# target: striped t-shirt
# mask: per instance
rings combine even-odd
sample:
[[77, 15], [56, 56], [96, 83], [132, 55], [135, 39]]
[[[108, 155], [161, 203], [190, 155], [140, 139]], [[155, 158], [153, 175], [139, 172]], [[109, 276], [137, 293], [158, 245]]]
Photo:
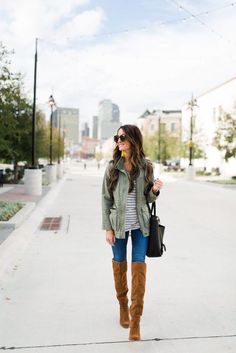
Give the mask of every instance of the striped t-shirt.
[[140, 227], [137, 214], [136, 203], [136, 182], [134, 182], [134, 187], [132, 191], [127, 195], [126, 207], [125, 224], [125, 231], [130, 231], [135, 229], [139, 229]]

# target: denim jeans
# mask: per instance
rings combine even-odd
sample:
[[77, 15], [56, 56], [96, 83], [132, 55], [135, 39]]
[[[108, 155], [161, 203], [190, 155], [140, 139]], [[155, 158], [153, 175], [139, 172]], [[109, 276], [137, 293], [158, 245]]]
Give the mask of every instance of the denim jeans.
[[[132, 262], [145, 262], [145, 258], [148, 245], [148, 237], [143, 236], [143, 235], [140, 229], [136, 229], [131, 231], [132, 247]], [[127, 256], [127, 245], [129, 233], [129, 231], [125, 232], [125, 239], [120, 239], [116, 238], [116, 240], [113, 246], [112, 245], [113, 256], [113, 260], [117, 262], [122, 262], [126, 260]]]

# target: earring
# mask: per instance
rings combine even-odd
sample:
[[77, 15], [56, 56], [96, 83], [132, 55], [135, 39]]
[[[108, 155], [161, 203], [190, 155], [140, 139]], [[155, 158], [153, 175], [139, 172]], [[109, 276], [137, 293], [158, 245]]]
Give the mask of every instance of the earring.
[[122, 150], [121, 153], [121, 157], [124, 157], [125, 159], [126, 155], [126, 152]]

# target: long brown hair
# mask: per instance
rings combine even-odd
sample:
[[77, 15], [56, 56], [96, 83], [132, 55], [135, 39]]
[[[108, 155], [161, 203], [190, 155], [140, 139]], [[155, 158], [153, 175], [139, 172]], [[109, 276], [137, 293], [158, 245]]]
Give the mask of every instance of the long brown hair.
[[[121, 129], [123, 130], [126, 136], [131, 145], [131, 153], [130, 160], [132, 168], [130, 173], [129, 182], [129, 193], [133, 190], [134, 186], [134, 182], [140, 174], [140, 170], [143, 160], [145, 163], [144, 169], [145, 171], [145, 180], [150, 187], [151, 187], [153, 183], [152, 181], [153, 169], [152, 164], [149, 160], [145, 159], [145, 156], [143, 148], [143, 140], [142, 135], [140, 129], [136, 126], [127, 124], [120, 127], [117, 132]], [[119, 175], [119, 171], [116, 167], [118, 161], [121, 157], [121, 152], [117, 144], [113, 152], [113, 161], [108, 181], [108, 189], [111, 194], [113, 192], [117, 183]]]

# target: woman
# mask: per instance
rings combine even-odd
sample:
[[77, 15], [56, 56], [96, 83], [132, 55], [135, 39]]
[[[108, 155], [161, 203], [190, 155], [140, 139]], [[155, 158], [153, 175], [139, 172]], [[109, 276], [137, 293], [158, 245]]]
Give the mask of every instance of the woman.
[[[149, 225], [149, 220], [150, 216], [146, 203], [146, 193], [149, 202], [155, 201], [159, 193], [162, 183], [160, 180], [153, 181], [153, 168], [151, 162], [146, 159], [143, 149], [142, 135], [138, 127], [134, 125], [123, 125], [118, 130], [117, 134], [114, 138], [116, 146], [113, 152], [113, 160], [109, 163], [104, 176], [102, 191], [102, 201], [103, 229], [106, 230], [106, 241], [112, 246], [113, 256], [112, 263], [116, 293], [120, 306], [120, 325], [126, 328], [130, 327], [129, 340], [140, 340], [140, 319], [143, 309], [143, 302], [145, 290], [146, 274], [146, 268], [145, 257], [148, 245]], [[128, 291], [127, 280], [127, 266], [126, 253], [128, 236], [131, 235], [132, 243], [132, 281], [131, 292], [130, 321], [127, 295]]]

